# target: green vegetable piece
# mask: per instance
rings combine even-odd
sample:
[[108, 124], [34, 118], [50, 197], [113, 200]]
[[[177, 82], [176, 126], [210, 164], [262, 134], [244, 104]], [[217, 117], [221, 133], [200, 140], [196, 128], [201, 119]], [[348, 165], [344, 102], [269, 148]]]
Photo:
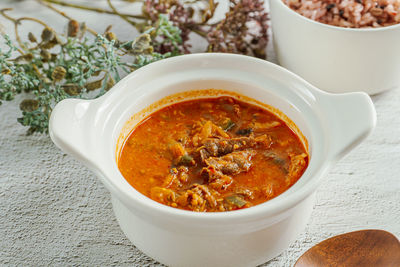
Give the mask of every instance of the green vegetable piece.
[[194, 160], [193, 157], [189, 156], [191, 155], [186, 154], [182, 156], [179, 162], [180, 165], [184, 165], [189, 166], [187, 165], [192, 165], [194, 164]]
[[273, 160], [273, 163], [280, 166], [283, 166], [286, 162], [284, 159], [277, 157], [276, 156]]
[[246, 202], [241, 196], [237, 195], [229, 195], [231, 196], [227, 196], [225, 199], [228, 203], [237, 206], [239, 208], [241, 208], [247, 204], [247, 200]]
[[230, 119], [229, 119], [222, 125], [222, 129], [226, 131], [228, 131], [232, 129], [236, 124]]
[[239, 129], [236, 133], [236, 134], [244, 136], [246, 136], [250, 135], [253, 131], [253, 129], [251, 128], [247, 128], [243, 129]]

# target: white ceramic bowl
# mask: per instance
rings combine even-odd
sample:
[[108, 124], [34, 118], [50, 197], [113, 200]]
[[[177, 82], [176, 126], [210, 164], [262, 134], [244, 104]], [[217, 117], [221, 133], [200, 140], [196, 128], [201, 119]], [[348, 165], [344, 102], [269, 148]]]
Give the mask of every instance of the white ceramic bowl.
[[[333, 95], [320, 91], [289, 71], [269, 62], [249, 57], [229, 54], [194, 54], [171, 58], [148, 65], [127, 76], [101, 98], [90, 101], [69, 99], [61, 102], [54, 108], [50, 121], [50, 135], [56, 145], [85, 164], [99, 177], [111, 194], [114, 211], [124, 233], [138, 248], [151, 257], [169, 266], [253, 266], [263, 263], [276, 256], [289, 246], [303, 230], [312, 210], [315, 189], [330, 166], [369, 134], [374, 126], [376, 118], [374, 107], [368, 95], [364, 93]], [[281, 195], [265, 203], [243, 210], [218, 213], [199, 213], [172, 208], [158, 203], [141, 194], [128, 184], [119, 171], [116, 162], [120, 132], [128, 133], [126, 123], [132, 116], [157, 101], [169, 95], [196, 89], [200, 90], [211, 88], [224, 89], [250, 97], [275, 107], [291, 118], [308, 140], [311, 157], [307, 170], [297, 183]], [[133, 117], [128, 124], [129, 131], [143, 116]]]
[[307, 18], [292, 10], [280, 0], [269, 0], [271, 21], [275, 50], [280, 64], [295, 73], [322, 90], [337, 93], [357, 91], [364, 91], [371, 95], [400, 86], [400, 24], [379, 28], [372, 28], [350, 29], [323, 24]]

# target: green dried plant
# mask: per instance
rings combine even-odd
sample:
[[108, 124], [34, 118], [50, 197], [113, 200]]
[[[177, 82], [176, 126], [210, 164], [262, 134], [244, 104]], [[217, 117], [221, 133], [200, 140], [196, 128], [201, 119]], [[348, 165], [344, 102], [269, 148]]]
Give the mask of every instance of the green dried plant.
[[[30, 32], [27, 37], [29, 42], [14, 44], [7, 35], [2, 34], [7, 49], [0, 50], [0, 101], [12, 101], [17, 94], [26, 93], [28, 98], [19, 103], [22, 113], [22, 117], [17, 119], [21, 124], [29, 127], [28, 134], [36, 132], [48, 133], [48, 123], [52, 109], [60, 101], [67, 98], [74, 98], [89, 99], [98, 97], [102, 95], [125, 75], [145, 65], [155, 61], [180, 54], [179, 47], [182, 43], [179, 29], [171, 24], [165, 16], [160, 15], [157, 24], [140, 35], [134, 40], [126, 42], [119, 41], [113, 32], [107, 31], [104, 35], [88, 36], [84, 26], [71, 19], [68, 24], [68, 32], [67, 36], [60, 35], [46, 25], [39, 39]], [[161, 53], [155, 52], [153, 45], [167, 44], [175, 48], [171, 52]], [[13, 56], [16, 52], [19, 55]], [[18, 23], [18, 19], [13, 21]]]

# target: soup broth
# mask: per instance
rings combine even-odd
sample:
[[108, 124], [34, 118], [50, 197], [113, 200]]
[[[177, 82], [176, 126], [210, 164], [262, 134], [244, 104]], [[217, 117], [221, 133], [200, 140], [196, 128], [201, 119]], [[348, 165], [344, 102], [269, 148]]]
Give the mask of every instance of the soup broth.
[[294, 184], [301, 177], [308, 165], [309, 155], [300, 139], [285, 122], [266, 109], [229, 97], [221, 97], [193, 100], [173, 104], [153, 113], [137, 125], [125, 142], [118, 161], [118, 166], [125, 179], [137, 190], [148, 197], [160, 203], [176, 208], [201, 212], [215, 212], [228, 211], [246, 208], [265, 202], [281, 194]]

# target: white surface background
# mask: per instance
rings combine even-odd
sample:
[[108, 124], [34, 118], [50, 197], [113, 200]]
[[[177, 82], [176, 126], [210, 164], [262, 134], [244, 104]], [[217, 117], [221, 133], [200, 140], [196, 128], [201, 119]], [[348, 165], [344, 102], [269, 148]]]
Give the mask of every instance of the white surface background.
[[[72, 265], [95, 266], [156, 266], [160, 265], [142, 253], [127, 240], [118, 225], [112, 211], [109, 194], [95, 176], [81, 164], [55, 147], [47, 135], [25, 136], [26, 129], [15, 121], [20, 115], [18, 105], [22, 98], [18, 97], [14, 102], [3, 104], [0, 108], [0, 265], [15, 266], [61, 266]], [[374, 132], [368, 139], [332, 168], [317, 192], [317, 202], [305, 231], [283, 254], [262, 266], [292, 266], [298, 257], [313, 245], [331, 236], [354, 230], [375, 228], [390, 231], [400, 238], [400, 88], [373, 97], [378, 116], [378, 124]], [[94, 29], [102, 32], [108, 24], [114, 24], [114, 30], [121, 39], [132, 39], [136, 34], [130, 25], [112, 16], [79, 11], [72, 9], [62, 8], [71, 16], [81, 21], [85, 20]], [[1, 1], [0, 8], [14, 7], [15, 11], [9, 15], [22, 16], [33, 16], [49, 22], [58, 30], [63, 29], [67, 21], [58, 15], [30, 0], [23, 1]], [[0, 17], [0, 21], [9, 33], [13, 32], [12, 25]], [[117, 6], [128, 12], [131, 6], [118, 2]], [[269, 48], [269, 60], [274, 61], [273, 50]], [[96, 5], [105, 7], [105, 0], [97, 1]], [[197, 51], [201, 51], [201, 43], [193, 47]], [[33, 24], [26, 24], [33, 30], [38, 28]], [[95, 1], [77, 1], [82, 3], [91, 4]], [[25, 37], [28, 31], [24, 30], [21, 35]]]

